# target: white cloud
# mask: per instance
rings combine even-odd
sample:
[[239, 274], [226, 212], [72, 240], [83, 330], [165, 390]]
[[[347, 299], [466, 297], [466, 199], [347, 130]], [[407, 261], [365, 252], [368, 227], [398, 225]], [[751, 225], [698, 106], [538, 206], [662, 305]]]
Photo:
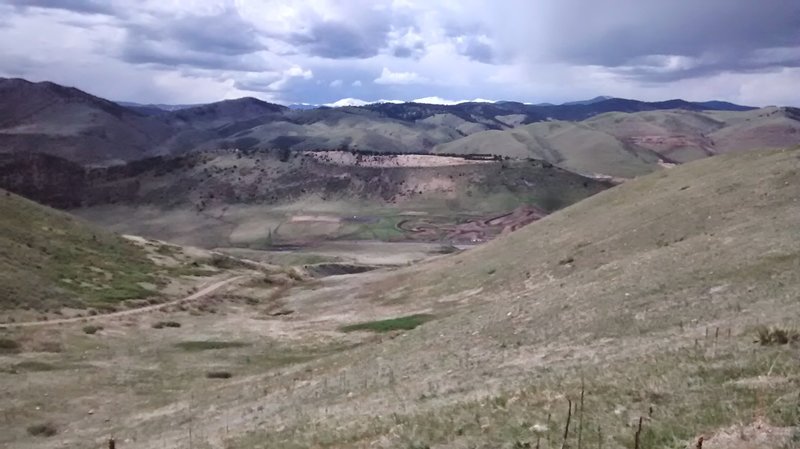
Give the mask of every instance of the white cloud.
[[284, 71], [284, 75], [288, 77], [299, 77], [305, 79], [309, 79], [313, 78], [313, 72], [309, 69], [304, 69], [296, 65]]
[[[795, 24], [800, 6], [798, 0], [771, 0], [767, 2], [708, 0], [701, 2], [619, 2], [615, 0], [508, 0], [500, 7], [484, 0], [437, 1], [413, 0], [238, 0], [134, 1], [0, 0], [0, 41], [15, 45], [0, 45], [0, 76], [16, 76], [71, 85], [108, 98], [147, 102], [193, 103], [249, 95], [273, 101], [327, 103], [340, 97], [424, 99], [447, 102], [476, 97], [554, 103], [603, 95], [653, 100], [680, 97], [692, 100], [718, 99], [751, 104], [800, 104], [800, 51]], [[594, 17], [591, 23], [575, 26], [576, 11]], [[570, 29], [569, 39], [563, 38], [563, 29]]]
[[375, 84], [394, 85], [418, 84], [427, 82], [427, 79], [414, 72], [394, 72], [389, 69], [384, 67], [379, 77], [374, 80]]
[[285, 89], [293, 79], [298, 79], [309, 80], [313, 78], [313, 72], [309, 69], [304, 69], [298, 66], [293, 66], [283, 71], [282, 76], [278, 80], [271, 83], [267, 86], [267, 89], [273, 91], [280, 91]]

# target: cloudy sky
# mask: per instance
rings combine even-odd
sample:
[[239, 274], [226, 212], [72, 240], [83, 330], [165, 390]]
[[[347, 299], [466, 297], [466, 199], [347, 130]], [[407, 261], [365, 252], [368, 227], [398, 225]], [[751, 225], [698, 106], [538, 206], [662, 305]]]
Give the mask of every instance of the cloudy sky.
[[194, 103], [248, 96], [279, 102], [329, 103], [347, 97], [369, 100], [439, 97], [455, 100], [479, 98], [543, 102], [559, 102], [605, 95], [652, 100], [679, 98], [694, 100], [720, 99], [755, 105], [800, 105], [800, 0], [259, 0], [0, 0], [0, 75], [50, 81], [73, 86], [110, 99], [152, 103]]

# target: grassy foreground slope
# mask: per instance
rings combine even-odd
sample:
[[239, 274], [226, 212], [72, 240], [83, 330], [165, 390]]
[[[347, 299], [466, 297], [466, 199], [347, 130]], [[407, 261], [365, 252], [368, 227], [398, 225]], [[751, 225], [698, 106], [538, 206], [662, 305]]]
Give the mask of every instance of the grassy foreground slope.
[[[800, 380], [797, 344], [762, 346], [753, 341], [759, 326], [796, 329], [800, 313], [800, 181], [800, 149], [718, 156], [639, 178], [594, 196], [474, 250], [425, 264], [364, 286], [375, 305], [403, 307], [407, 313], [433, 313], [439, 317], [400, 337], [353, 350], [327, 370], [315, 370], [313, 385], [293, 391], [305, 408], [325, 407], [327, 415], [320, 425], [312, 416], [276, 430], [263, 430], [238, 440], [232, 447], [429, 447], [466, 448], [535, 447], [539, 437], [543, 447], [561, 447], [568, 400], [579, 403], [581, 378], [586, 384], [585, 413], [574, 414], [568, 442], [573, 448], [580, 437], [585, 447], [632, 447], [637, 421], [643, 416], [642, 447], [692, 447], [699, 436], [706, 436], [705, 448], [798, 447], [800, 416], [797, 393]], [[315, 399], [326, 379], [347, 378], [346, 396]], [[314, 431], [304, 431], [313, 421]]]
[[152, 294], [145, 286], [155, 282], [153, 275], [156, 266], [147, 258], [145, 252], [122, 238], [94, 228], [70, 215], [42, 206], [0, 189], [0, 309], [28, 308], [42, 310], [49, 308], [99, 306], [127, 299], [147, 297]]

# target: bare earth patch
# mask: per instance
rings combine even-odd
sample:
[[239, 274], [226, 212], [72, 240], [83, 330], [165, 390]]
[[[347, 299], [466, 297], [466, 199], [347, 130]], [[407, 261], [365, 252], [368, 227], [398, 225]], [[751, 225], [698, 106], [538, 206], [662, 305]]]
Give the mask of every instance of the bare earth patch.
[[341, 222], [341, 218], [339, 217], [327, 215], [295, 215], [290, 218], [289, 222], [322, 222], [337, 223]]
[[491, 163], [491, 160], [473, 160], [457, 157], [429, 155], [408, 154], [398, 155], [372, 155], [354, 154], [349, 152], [339, 151], [327, 151], [321, 152], [307, 151], [302, 154], [311, 157], [318, 161], [336, 165], [368, 167], [388, 168], [397, 167], [409, 168], [416, 167], [439, 167]]

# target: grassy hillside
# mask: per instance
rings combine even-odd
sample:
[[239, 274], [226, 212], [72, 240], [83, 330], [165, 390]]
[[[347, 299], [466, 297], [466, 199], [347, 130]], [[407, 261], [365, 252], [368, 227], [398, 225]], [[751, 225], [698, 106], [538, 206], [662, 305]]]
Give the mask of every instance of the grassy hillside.
[[138, 159], [148, 155], [174, 131], [169, 126], [158, 119], [145, 116], [106, 100], [75, 89], [47, 82], [33, 83], [20, 79], [10, 79], [0, 78], [0, 152], [43, 152], [53, 154], [73, 161], [98, 163]]
[[654, 169], [660, 160], [658, 155], [650, 151], [629, 145], [606, 132], [581, 123], [554, 121], [526, 125], [507, 131], [484, 132], [436, 147], [435, 152], [462, 154], [474, 153], [481, 154], [499, 154], [512, 157], [530, 157], [546, 161], [580, 173], [613, 175], [626, 178], [648, 173]]
[[[648, 254], [648, 267], [659, 266], [663, 275], [674, 278], [684, 270], [694, 271], [694, 279], [701, 274], [691, 267], [707, 265], [715, 280], [723, 276], [722, 266], [728, 267], [724, 272], [744, 271], [748, 264], [775, 263], [797, 263], [800, 237], [789, 223], [800, 214], [800, 185], [796, 182], [800, 173], [800, 148], [789, 150], [778, 150], [719, 156], [639, 178], [580, 202], [506, 237], [452, 259], [448, 265], [458, 265], [459, 276], [445, 272], [448, 268], [444, 265], [431, 276], [447, 275], [454, 288], [469, 289], [479, 285], [488, 286], [523, 287], [523, 279], [560, 278], [590, 272], [596, 275], [616, 267], [625, 260]], [[500, 276], [476, 276], [486, 265], [492, 265]], [[737, 257], [720, 257], [726, 253], [735, 253]], [[663, 276], [658, 273], [650, 273], [654, 278]]]
[[[798, 395], [800, 388], [800, 342], [794, 341], [800, 316], [800, 236], [796, 230], [800, 214], [800, 149], [722, 155], [644, 176], [595, 195], [475, 249], [414, 266], [284, 284], [277, 275], [256, 278], [194, 304], [189, 308], [102, 321], [101, 341], [74, 325], [4, 331], [6, 355], [0, 361], [0, 379], [8, 390], [0, 443], [24, 447], [51, 447], [56, 438], [66, 445], [103, 444], [110, 434], [143, 447], [314, 448], [488, 449], [557, 448], [635, 448], [682, 448], [694, 448], [702, 435], [704, 449], [794, 449], [800, 441]], [[26, 429], [50, 423], [59, 433], [50, 440]], [[41, 342], [63, 342], [62, 353], [35, 353]], [[76, 384], [65, 370], [74, 370], [86, 381]]]
[[[311, 433], [297, 432], [302, 426], [256, 432], [233, 446], [247, 448], [262, 444], [306, 448], [327, 440], [328, 447], [366, 447], [379, 440], [393, 447], [533, 447], [538, 436], [548, 447], [560, 447], [568, 401], [579, 404], [582, 378], [586, 389], [586, 411], [573, 414], [569, 445], [576, 445], [579, 418], [584, 446], [632, 447], [637, 420], [643, 416], [642, 447], [688, 447], [704, 434], [709, 448], [754, 447], [745, 441], [753, 431], [767, 442], [757, 447], [787, 447], [798, 422], [797, 391], [800, 380], [797, 345], [754, 344], [759, 326], [795, 330], [800, 316], [800, 235], [796, 229], [800, 219], [800, 149], [718, 156], [636, 179], [575, 204], [519, 231], [462, 254], [435, 261], [362, 286], [358, 297], [369, 297], [374, 307], [391, 307], [438, 317], [401, 337], [355, 350], [330, 366], [344, 363], [349, 384], [376, 383], [383, 387], [351, 389], [347, 397], [316, 399], [314, 387], [294, 391], [294, 400], [336, 411]], [[314, 372], [315, 385], [343, 376], [343, 368]], [[364, 411], [347, 409], [356, 400]]]
[[538, 161], [471, 161], [458, 158], [407, 155], [393, 156], [354, 155], [348, 152], [293, 153], [286, 151], [249, 151], [219, 150], [169, 158], [154, 158], [108, 169], [63, 173], [65, 165], [37, 155], [9, 155], [0, 162], [0, 186], [54, 206], [68, 210], [120, 233], [142, 235], [194, 246], [245, 246], [254, 248], [336, 239], [459, 241], [485, 240], [511, 226], [519, 227], [520, 219], [511, 224], [508, 219], [491, 220], [520, 207], [530, 207], [547, 214], [607, 188], [609, 184], [577, 175]]
[[154, 294], [147, 286], [156, 282], [154, 275], [155, 267], [142, 250], [121, 238], [96, 229], [73, 217], [37, 204], [0, 189], [0, 309], [28, 308], [42, 310], [64, 306], [80, 308], [91, 306], [100, 307], [127, 299], [144, 298]]
[[664, 110], [636, 112], [610, 112], [594, 116], [580, 122], [568, 122], [554, 121], [535, 123], [501, 131], [495, 130], [479, 132], [435, 147], [434, 152], [461, 154], [475, 153], [538, 158], [581, 173], [595, 173], [628, 178], [655, 171], [664, 163], [683, 163], [727, 152], [747, 151], [756, 148], [783, 148], [800, 143], [800, 116], [796, 109], [772, 107], [749, 111]]
[[796, 144], [800, 134], [800, 111], [796, 108], [787, 108], [770, 107], [739, 114], [721, 112], [709, 113], [713, 117], [724, 120], [728, 126], [715, 132], [711, 137], [727, 152], [746, 151], [752, 148], [780, 148]]

